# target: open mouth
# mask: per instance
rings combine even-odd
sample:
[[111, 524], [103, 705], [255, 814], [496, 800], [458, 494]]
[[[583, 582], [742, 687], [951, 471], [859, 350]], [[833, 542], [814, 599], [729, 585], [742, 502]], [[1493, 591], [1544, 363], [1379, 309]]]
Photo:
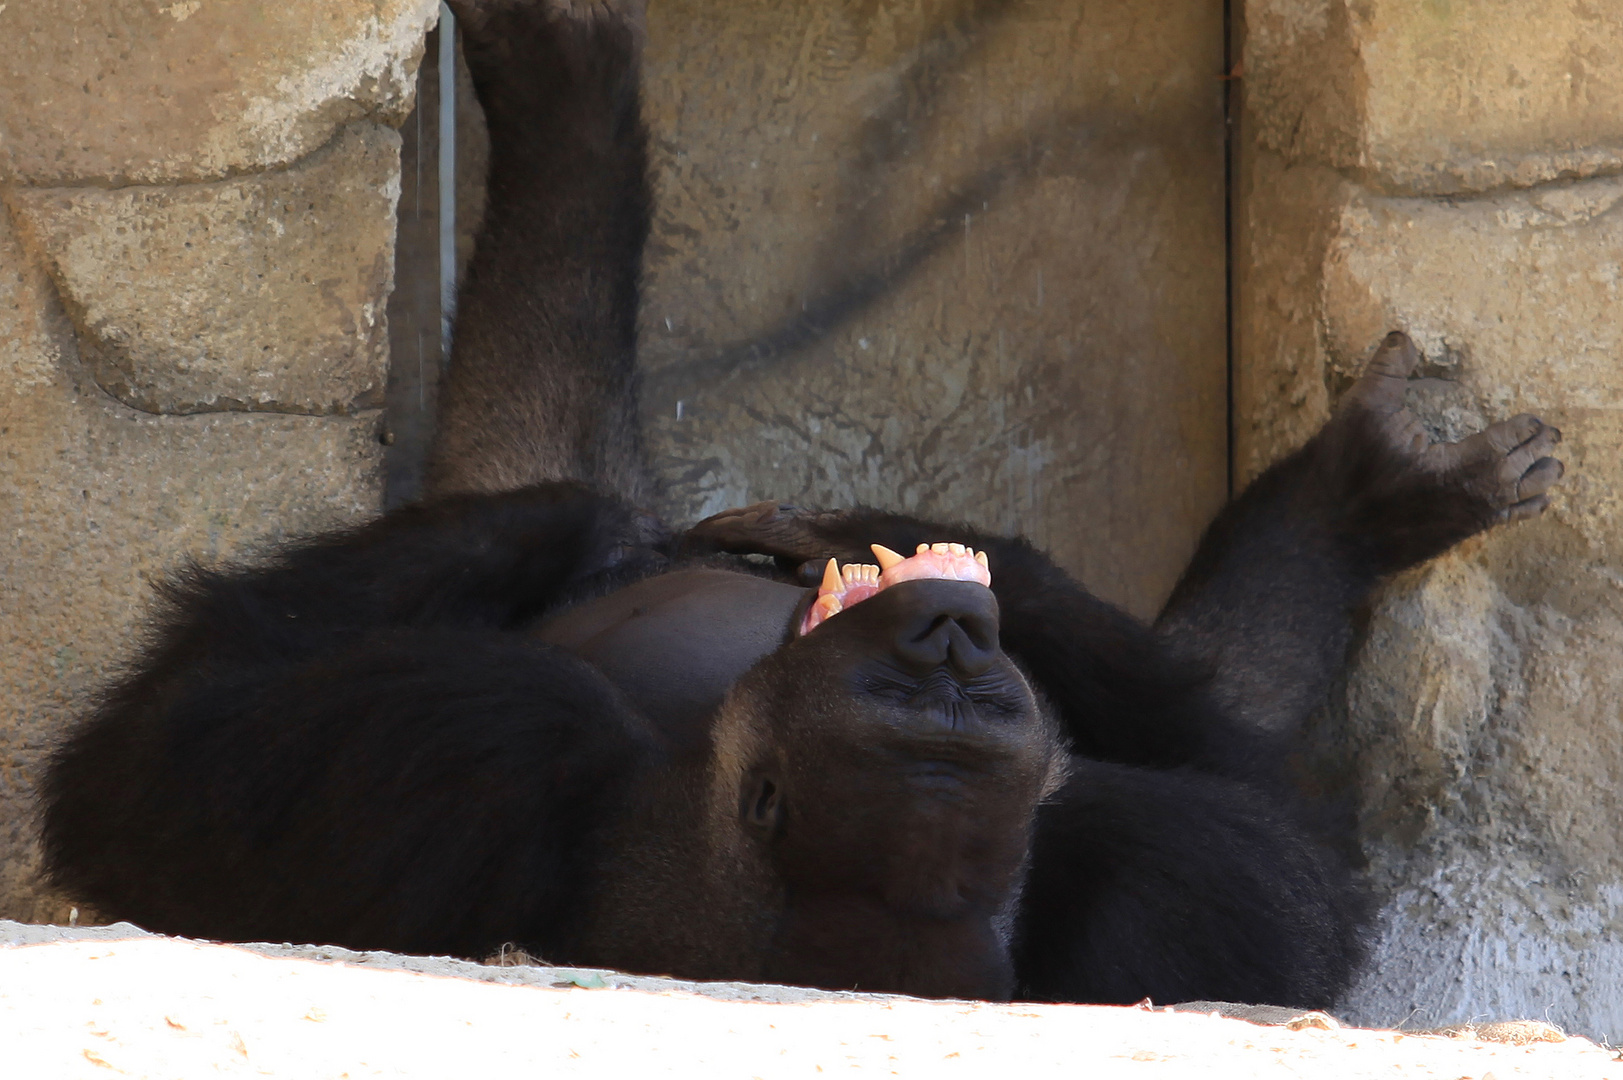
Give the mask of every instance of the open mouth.
[[914, 555], [905, 557], [881, 545], [870, 545], [878, 565], [849, 563], [842, 568], [834, 558], [829, 560], [815, 599], [802, 619], [799, 634], [804, 635], [831, 617], [900, 582], [925, 579], [968, 581], [989, 587], [991, 578], [986, 554], [956, 543], [937, 543], [932, 545], [920, 544]]

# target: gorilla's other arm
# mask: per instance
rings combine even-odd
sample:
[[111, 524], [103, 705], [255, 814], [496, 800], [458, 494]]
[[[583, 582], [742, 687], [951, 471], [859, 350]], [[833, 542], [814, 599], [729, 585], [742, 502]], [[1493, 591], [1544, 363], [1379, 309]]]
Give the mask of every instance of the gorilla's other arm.
[[1214, 670], [1213, 695], [1227, 713], [1260, 730], [1291, 734], [1320, 702], [1344, 661], [1353, 611], [1383, 576], [1417, 565], [1494, 524], [1536, 516], [1548, 505], [1547, 491], [1563, 473], [1560, 461], [1548, 456], [1560, 440], [1559, 431], [1525, 414], [1494, 425], [1456, 444], [1434, 444], [1402, 402], [1405, 384], [1419, 357], [1408, 336], [1389, 334], [1325, 428], [1304, 446], [1266, 471], [1214, 520], [1156, 625], [1177, 652]]

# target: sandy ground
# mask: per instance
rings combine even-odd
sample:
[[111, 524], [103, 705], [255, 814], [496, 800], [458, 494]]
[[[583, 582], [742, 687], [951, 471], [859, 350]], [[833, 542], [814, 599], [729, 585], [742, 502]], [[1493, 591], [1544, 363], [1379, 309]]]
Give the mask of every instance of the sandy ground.
[[1225, 1077], [1401, 1078], [1405, 1080], [1623, 1079], [1619, 1056], [1582, 1039], [1514, 1045], [1385, 1031], [1268, 1027], [1201, 1013], [1090, 1006], [994, 1005], [827, 993], [741, 984], [694, 984], [571, 969], [485, 966], [450, 960], [292, 946], [225, 946], [151, 936], [127, 926], [74, 930], [0, 923], [0, 1075], [17, 1078], [278, 1076], [296, 1078], [578, 1076], [815, 1077], [846, 1074], [946, 1077], [1008, 1073], [1096, 1078]]

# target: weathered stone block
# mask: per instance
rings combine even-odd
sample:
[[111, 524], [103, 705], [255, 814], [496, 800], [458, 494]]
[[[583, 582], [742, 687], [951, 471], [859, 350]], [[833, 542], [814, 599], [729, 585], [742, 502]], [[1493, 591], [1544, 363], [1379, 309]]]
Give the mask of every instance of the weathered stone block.
[[368, 3], [290, 0], [12, 0], [0, 10], [0, 37], [8, 60], [0, 66], [0, 180], [45, 185], [92, 180], [118, 184], [210, 179], [291, 163], [327, 142], [339, 128], [366, 117], [397, 124], [409, 111], [423, 35], [437, 17], [437, 0], [376, 0]]
[[1509, 0], [1247, 0], [1245, 74], [1249, 123], [1261, 144], [1295, 162], [1312, 162], [1349, 170], [1366, 183], [1393, 193], [1482, 191], [1501, 186], [1524, 186], [1561, 177], [1587, 176], [1623, 167], [1623, 7], [1606, 2], [1532, 3]]
[[17, 245], [9, 216], [0, 209], [0, 852], [0, 912], [26, 919], [64, 918], [67, 910], [37, 890], [32, 786], [45, 752], [67, 723], [81, 714], [138, 643], [137, 622], [153, 601], [152, 584], [189, 556], [207, 563], [242, 555], [287, 536], [352, 522], [376, 511], [382, 497], [377, 413], [338, 417], [219, 413], [162, 417], [125, 408], [102, 391], [77, 359], [74, 332], [45, 275]]
[[34, 246], [44, 253], [80, 334], [80, 351], [103, 388], [131, 407], [162, 414], [230, 409], [312, 413], [341, 412], [379, 405], [388, 359], [385, 305], [393, 280], [394, 210], [398, 195], [399, 137], [394, 131], [366, 122], [346, 128], [332, 143], [288, 170], [213, 183], [167, 187], [13, 189], [6, 195]]

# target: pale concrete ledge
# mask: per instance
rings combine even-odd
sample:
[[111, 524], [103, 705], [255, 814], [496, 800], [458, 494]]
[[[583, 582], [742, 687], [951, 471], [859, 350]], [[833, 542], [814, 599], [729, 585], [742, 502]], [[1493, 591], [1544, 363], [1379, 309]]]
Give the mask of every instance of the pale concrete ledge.
[[493, 967], [443, 959], [276, 945], [222, 946], [149, 935], [127, 924], [98, 928], [42, 927], [0, 922], [0, 1037], [10, 1075], [37, 1077], [256, 1075], [300, 1077], [631, 1076], [707, 1074], [722, 1077], [813, 1077], [857, 1073], [936, 1076], [983, 1075], [1122, 1077], [1244, 1076], [1251, 1077], [1561, 1078], [1572, 1080], [1617, 1076], [1615, 1054], [1582, 1039], [1514, 1045], [1385, 1031], [1268, 1027], [1203, 1014], [1118, 1007], [1003, 1005], [819, 992], [740, 984], [697, 984], [574, 969]]

